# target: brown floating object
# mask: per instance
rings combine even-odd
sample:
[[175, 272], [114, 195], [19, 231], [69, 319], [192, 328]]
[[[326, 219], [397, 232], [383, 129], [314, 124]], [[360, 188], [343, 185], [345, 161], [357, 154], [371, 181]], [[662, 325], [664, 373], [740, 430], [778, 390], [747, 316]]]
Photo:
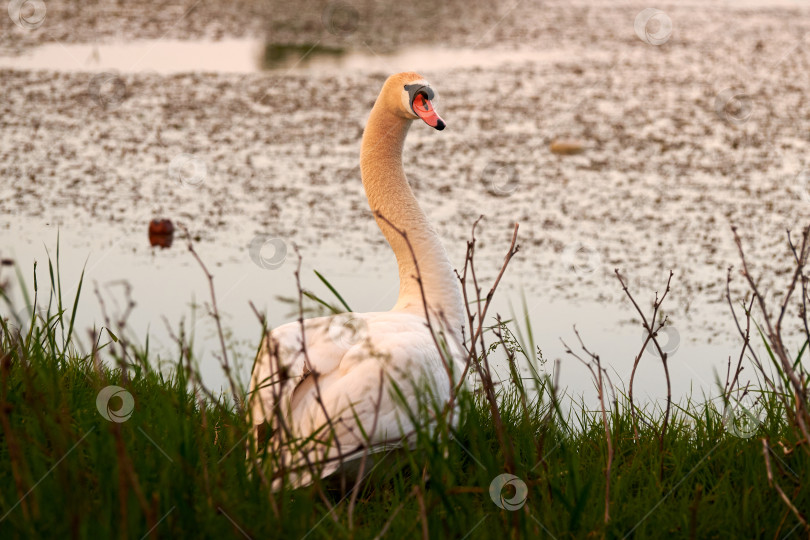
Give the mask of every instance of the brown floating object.
[[166, 248], [171, 247], [173, 240], [174, 226], [171, 220], [167, 219], [158, 220], [156, 219], [150, 222], [149, 227], [149, 240], [151, 246], [158, 246], [162, 248]]
[[559, 139], [552, 142], [550, 146], [551, 152], [558, 155], [573, 155], [583, 153], [585, 149], [583, 142], [575, 139]]

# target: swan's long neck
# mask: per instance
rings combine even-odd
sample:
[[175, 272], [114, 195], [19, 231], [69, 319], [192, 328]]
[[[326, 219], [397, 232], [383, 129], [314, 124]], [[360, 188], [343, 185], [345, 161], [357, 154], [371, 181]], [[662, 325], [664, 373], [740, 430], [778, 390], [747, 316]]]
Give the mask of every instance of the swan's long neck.
[[[371, 210], [380, 213], [399, 229], [405, 231], [414, 251], [429, 308], [435, 313], [440, 313], [457, 332], [463, 321], [463, 304], [459, 285], [446, 252], [438, 236], [420, 207], [408, 183], [403, 169], [402, 156], [403, 146], [411, 121], [393, 114], [386, 108], [379, 98], [372, 111], [363, 135], [361, 154], [361, 168], [362, 180]], [[414, 258], [402, 236], [380, 219], [376, 218], [380, 228], [395, 254], [399, 268], [400, 290], [395, 310], [424, 313]]]

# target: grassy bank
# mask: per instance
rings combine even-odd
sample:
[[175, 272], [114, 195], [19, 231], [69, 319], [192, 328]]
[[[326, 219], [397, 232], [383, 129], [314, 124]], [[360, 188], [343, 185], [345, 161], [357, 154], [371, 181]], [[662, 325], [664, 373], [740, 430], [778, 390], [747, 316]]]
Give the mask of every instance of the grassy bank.
[[[121, 347], [122, 337], [100, 328], [91, 344], [78, 344], [73, 323], [76, 299], [62, 299], [57, 267], [51, 269], [49, 308], [22, 321], [3, 321], [0, 341], [0, 537], [116, 537], [377, 538], [604, 537], [775, 538], [808, 536], [805, 520], [810, 503], [810, 448], [801, 424], [807, 415], [807, 370], [796, 350], [787, 369], [779, 358], [788, 351], [777, 332], [768, 332], [780, 313], [756, 313], [756, 285], [739, 321], [743, 338], [766, 343], [768, 356], [760, 359], [753, 348], [743, 344], [743, 355], [757, 370], [760, 387], [742, 386], [732, 364], [719, 401], [668, 403], [666, 409], [632, 403], [632, 391], [612, 390], [598, 356], [579, 343], [570, 352], [590, 368], [602, 401], [595, 411], [566, 398], [550, 379], [539, 374], [527, 381], [514, 369], [510, 380], [492, 383], [484, 352], [472, 372], [476, 392], [459, 394], [459, 424], [454, 429], [441, 422], [436, 429], [419, 433], [414, 446], [369, 464], [369, 474], [355, 487], [334, 481], [292, 491], [272, 492], [263, 474], [251, 474], [244, 455], [250, 432], [237, 402], [203, 389], [186, 336], [178, 334], [178, 352], [171, 370], [138, 343]], [[479, 349], [539, 368], [530, 334], [514, 321], [487, 331]], [[804, 266], [808, 249], [799, 245], [794, 299], [807, 300]], [[658, 314], [665, 292], [644, 320], [651, 329], [661, 328]], [[654, 331], [649, 343], [657, 347]]]

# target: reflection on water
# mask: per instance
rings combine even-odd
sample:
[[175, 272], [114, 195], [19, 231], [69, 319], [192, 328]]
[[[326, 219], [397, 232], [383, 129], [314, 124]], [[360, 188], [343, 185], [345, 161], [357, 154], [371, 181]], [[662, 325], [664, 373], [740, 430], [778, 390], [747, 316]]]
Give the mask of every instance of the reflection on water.
[[135, 72], [152, 71], [163, 74], [186, 72], [251, 73], [259, 70], [263, 44], [254, 40], [231, 40], [218, 41], [142, 40], [129, 42], [81, 44], [49, 44], [34, 48], [22, 55], [15, 57], [0, 57], [0, 67], [37, 70], [76, 71], [106, 71]]
[[329, 62], [330, 61], [338, 62], [342, 56], [346, 54], [346, 50], [342, 48], [337, 48], [327, 47], [316, 44], [306, 44], [300, 45], [267, 43], [264, 48], [264, 53], [262, 57], [262, 68], [269, 69], [290, 68], [295, 66], [300, 63], [306, 65], [316, 60]]
[[[410, 47], [387, 53], [370, 50], [355, 50], [323, 46], [318, 44], [290, 44], [268, 43], [253, 39], [229, 39], [218, 41], [142, 40], [120, 43], [69, 44], [49, 44], [34, 48], [22, 55], [14, 57], [0, 56], [0, 68], [69, 71], [118, 71], [123, 73], [150, 71], [162, 74], [190, 72], [249, 73], [267, 70], [318, 72], [343, 71], [377, 71], [392, 72], [412, 70], [423, 71], [463, 68], [487, 68], [516, 63], [544, 63], [571, 59], [571, 51], [546, 51], [531, 49], [505, 50], [447, 49], [432, 47]], [[605, 51], [589, 51], [586, 56], [604, 55]]]

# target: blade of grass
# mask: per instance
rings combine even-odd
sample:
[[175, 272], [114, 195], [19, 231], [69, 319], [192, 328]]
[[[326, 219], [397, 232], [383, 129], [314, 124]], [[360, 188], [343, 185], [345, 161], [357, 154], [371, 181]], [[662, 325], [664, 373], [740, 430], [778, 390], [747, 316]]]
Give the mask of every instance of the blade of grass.
[[84, 277], [85, 269], [83, 269], [80, 277], [74, 302], [69, 323], [69, 327], [67, 335], [65, 341], [65, 349], [67, 346], [70, 342], [74, 327], [76, 315]]
[[338, 300], [345, 308], [348, 313], [353, 311], [346, 302], [343, 298], [325, 277], [316, 270], [314, 270], [314, 273], [335, 296]]
[[333, 306], [326, 302], [310, 291], [305, 290], [302, 291], [303, 295], [320, 304], [324, 306], [334, 314], [340, 314], [341, 312], [339, 309]]

